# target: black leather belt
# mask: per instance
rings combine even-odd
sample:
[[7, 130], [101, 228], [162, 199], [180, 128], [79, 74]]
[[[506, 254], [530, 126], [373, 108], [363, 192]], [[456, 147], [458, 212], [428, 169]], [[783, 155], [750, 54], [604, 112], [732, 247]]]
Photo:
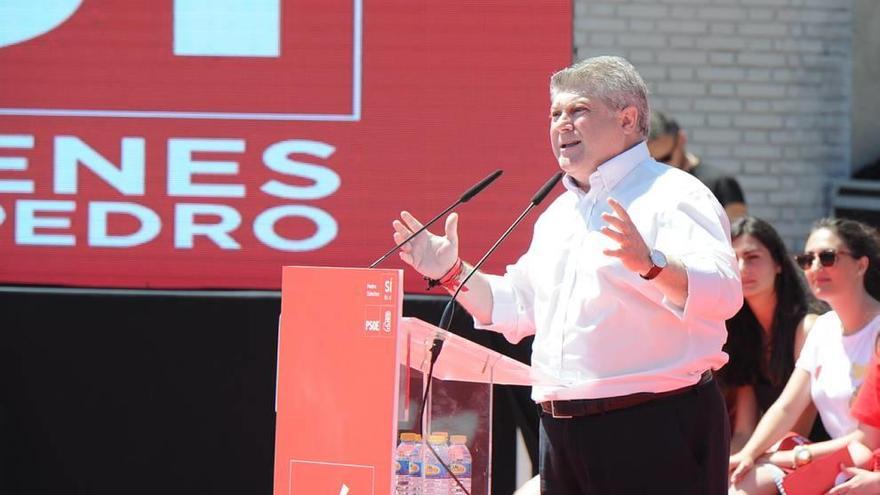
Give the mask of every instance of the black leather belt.
[[595, 415], [632, 407], [656, 400], [683, 394], [712, 382], [713, 376], [711, 370], [707, 370], [701, 375], [700, 379], [696, 384], [682, 388], [658, 393], [650, 393], [646, 392], [608, 398], [552, 401], [541, 402], [540, 406], [544, 413], [550, 415], [554, 418], [569, 418]]

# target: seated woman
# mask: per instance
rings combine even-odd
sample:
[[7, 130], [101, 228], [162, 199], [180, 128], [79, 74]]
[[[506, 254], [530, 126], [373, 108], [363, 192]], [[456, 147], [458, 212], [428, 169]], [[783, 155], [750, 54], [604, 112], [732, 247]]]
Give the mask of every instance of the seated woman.
[[859, 222], [842, 219], [825, 219], [816, 223], [807, 241], [804, 254], [797, 255], [797, 262], [805, 270], [807, 280], [815, 296], [831, 305], [832, 310], [818, 318], [808, 336], [794, 370], [780, 397], [767, 411], [744, 447], [730, 458], [731, 493], [766, 494], [774, 493], [784, 474], [793, 464], [793, 458], [781, 460], [779, 455], [770, 458], [764, 453], [790, 431], [812, 399], [831, 438], [843, 437], [854, 431], [858, 424], [849, 411], [851, 399], [864, 378], [880, 327], [880, 237], [875, 230]]
[[[864, 444], [870, 450], [874, 450], [874, 457], [867, 469], [856, 467], [845, 468], [844, 472], [849, 478], [846, 482], [831, 489], [828, 495], [840, 495], [845, 494], [852, 495], [880, 493], [880, 464], [878, 454], [880, 447], [880, 354], [876, 347], [872, 364], [867, 374], [863, 385], [853, 403], [851, 413], [859, 422], [858, 428], [853, 436], [857, 442]], [[857, 465], [864, 463], [854, 459]], [[812, 454], [807, 454], [806, 458], [812, 458]], [[819, 451], [817, 455], [828, 453]], [[832, 451], [835, 446], [825, 450]]]
[[[731, 227], [732, 244], [738, 259], [745, 302], [739, 312], [727, 322], [728, 338], [724, 349], [731, 359], [717, 374], [731, 417], [731, 452], [738, 452], [753, 433], [759, 417], [764, 414], [779, 396], [793, 370], [808, 332], [822, 308], [811, 295], [779, 235], [770, 224], [758, 218], [747, 216], [736, 220]], [[792, 430], [808, 436], [815, 416], [815, 409], [811, 404]]]
[[819, 458], [833, 453], [840, 449], [847, 448], [855, 465], [860, 467], [842, 467], [845, 482], [830, 489], [828, 495], [852, 495], [880, 493], [880, 440], [880, 341], [875, 341], [875, 351], [864, 381], [852, 403], [851, 413], [859, 422], [857, 429], [848, 435], [830, 441], [798, 446], [796, 451], [777, 451], [768, 456], [769, 460], [777, 464], [789, 463], [798, 468], [808, 464]]

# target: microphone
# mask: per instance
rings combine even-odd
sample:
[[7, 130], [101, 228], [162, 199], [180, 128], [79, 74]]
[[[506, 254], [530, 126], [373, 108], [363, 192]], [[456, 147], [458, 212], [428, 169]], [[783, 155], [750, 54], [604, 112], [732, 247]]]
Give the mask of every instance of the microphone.
[[[445, 307], [438, 327], [444, 330], [449, 330], [454, 312], [455, 301], [462, 289], [470, 279], [479, 269], [487, 259], [518, 225], [531, 210], [543, 201], [552, 189], [562, 178], [564, 172], [557, 172], [535, 193], [529, 204], [525, 209], [498, 239], [486, 253], [473, 267], [473, 268], [458, 287]], [[436, 360], [439, 355], [440, 349], [432, 353], [432, 359]], [[442, 348], [442, 341], [438, 342], [435, 338], [434, 345]]]
[[463, 203], [467, 202], [479, 193], [500, 176], [502, 175], [503, 171], [498, 169], [467, 190], [460, 196], [458, 200], [423, 225], [423, 227], [414, 232], [367, 267], [373, 268], [384, 260], [389, 256], [426, 229], [454, 208]]

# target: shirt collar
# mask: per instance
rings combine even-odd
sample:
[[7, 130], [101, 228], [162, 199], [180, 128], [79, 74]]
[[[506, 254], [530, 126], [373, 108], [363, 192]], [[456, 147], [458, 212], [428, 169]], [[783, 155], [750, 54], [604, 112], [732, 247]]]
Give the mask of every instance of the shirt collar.
[[[627, 150], [617, 155], [600, 165], [589, 177], [591, 190], [598, 186], [603, 188], [607, 191], [611, 191], [620, 181], [640, 163], [651, 158], [647, 146], [646, 141], [642, 141]], [[563, 184], [566, 189], [573, 192], [583, 194], [583, 192], [576, 184], [573, 178], [567, 175], [563, 179]]]

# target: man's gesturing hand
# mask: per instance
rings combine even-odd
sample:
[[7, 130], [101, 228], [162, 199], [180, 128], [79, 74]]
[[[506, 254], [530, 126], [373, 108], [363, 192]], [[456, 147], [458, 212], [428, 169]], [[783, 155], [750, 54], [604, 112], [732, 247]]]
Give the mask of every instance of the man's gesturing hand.
[[[445, 236], [437, 236], [426, 230], [401, 247], [399, 257], [424, 276], [434, 279], [439, 279], [451, 269], [458, 258], [458, 238], [457, 227], [458, 217], [457, 213], [452, 213], [447, 218], [445, 224]], [[395, 243], [400, 243], [415, 231], [419, 230], [424, 225], [407, 211], [402, 211], [400, 219], [393, 222], [395, 232], [393, 236]]]
[[619, 244], [619, 249], [606, 249], [602, 251], [606, 255], [619, 258], [625, 267], [631, 271], [641, 274], [647, 273], [652, 266], [650, 255], [650, 250], [630, 217], [622, 205], [612, 198], [608, 198], [608, 202], [615, 214], [607, 213], [602, 214], [602, 218], [608, 225], [601, 229], [602, 233]]

